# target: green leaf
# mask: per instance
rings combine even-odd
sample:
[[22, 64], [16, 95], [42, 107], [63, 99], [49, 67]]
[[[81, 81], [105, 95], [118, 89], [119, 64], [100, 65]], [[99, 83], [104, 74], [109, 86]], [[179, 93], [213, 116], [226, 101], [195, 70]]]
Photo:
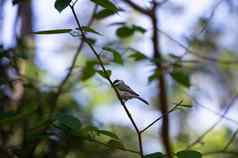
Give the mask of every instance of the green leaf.
[[145, 155], [145, 158], [164, 158], [165, 157], [162, 153], [158, 152], [156, 152], [151, 154]]
[[189, 87], [190, 86], [190, 82], [189, 75], [183, 71], [175, 69], [171, 74], [172, 78], [177, 82], [182, 85], [186, 87]]
[[129, 37], [133, 35], [135, 30], [134, 29], [127, 26], [121, 26], [123, 27], [119, 27], [116, 32], [116, 35], [120, 38], [125, 38]]
[[118, 8], [109, 0], [90, 0], [93, 2], [98, 5], [99, 5], [104, 8], [110, 10], [114, 12], [117, 12], [118, 10]]
[[18, 113], [12, 112], [0, 112], [0, 125], [3, 124], [13, 124], [17, 123], [22, 120], [29, 119], [29, 116], [33, 114], [37, 109], [37, 107], [33, 106], [35, 107], [32, 107], [28, 109], [22, 109], [24, 110]]
[[111, 70], [106, 70], [106, 72], [105, 72], [102, 70], [98, 71], [97, 71], [102, 77], [106, 78], [110, 78], [111, 74], [112, 74]]
[[108, 17], [115, 14], [115, 12], [111, 10], [108, 9], [104, 9], [95, 14], [95, 18], [98, 20]]
[[41, 35], [42, 33], [42, 35], [47, 34], [57, 34], [68, 33], [73, 30], [71, 29], [56, 29], [52, 30], [47, 30], [34, 32], [32, 33]]
[[202, 158], [202, 154], [200, 152], [192, 150], [183, 150], [185, 151], [181, 151], [176, 154], [178, 158]]
[[180, 104], [179, 107], [192, 108], [192, 105], [184, 104]]
[[84, 81], [92, 77], [96, 72], [95, 68], [94, 67], [96, 63], [96, 61], [87, 61], [87, 62], [84, 68], [80, 77], [81, 80]]
[[36, 141], [47, 140], [49, 136], [46, 132], [36, 132], [30, 131], [32, 132], [27, 132], [26, 135], [26, 142], [29, 143]]
[[72, 0], [56, 0], [54, 6], [56, 7], [54, 8], [58, 10], [58, 12], [59, 12], [63, 11], [70, 3]]
[[68, 114], [57, 114], [56, 117], [56, 122], [57, 120], [56, 125], [57, 127], [63, 129], [64, 131], [65, 127], [75, 132], [80, 130], [81, 126], [82, 126], [81, 121], [77, 118]]
[[131, 58], [135, 61], [139, 61], [143, 60], [147, 58], [144, 54], [139, 51], [135, 49], [131, 48], [131, 49], [134, 53], [129, 56]]
[[111, 147], [112, 148], [116, 149], [120, 148], [124, 148], [124, 145], [120, 142], [116, 140], [109, 140], [107, 143], [107, 145]]
[[140, 33], [144, 34], [146, 31], [146, 29], [140, 26], [134, 25], [133, 26], [134, 31], [140, 32]]
[[113, 54], [113, 58], [115, 63], [123, 65], [121, 64], [123, 64], [123, 60], [120, 53], [116, 50], [110, 47], [104, 47], [103, 50], [110, 52]]
[[4, 52], [0, 50], [0, 59], [1, 59], [6, 56], [6, 52], [5, 54]]
[[91, 43], [89, 44], [94, 45], [96, 43], [96, 39], [87, 37], [86, 39], [88, 43]]
[[0, 123], [3, 122], [8, 121], [15, 118], [17, 115], [15, 112], [1, 112], [0, 115]]
[[90, 27], [88, 26], [83, 26], [82, 28], [84, 32], [88, 32], [93, 33], [100, 35], [102, 35], [102, 34], [96, 31]]
[[161, 74], [161, 73], [160, 69], [155, 69], [157, 70], [154, 70], [153, 74], [149, 76], [148, 81], [150, 83], [154, 80], [158, 79], [158, 78]]
[[97, 130], [98, 133], [104, 135], [115, 139], [119, 139], [119, 137], [115, 134], [109, 131], [103, 130]]

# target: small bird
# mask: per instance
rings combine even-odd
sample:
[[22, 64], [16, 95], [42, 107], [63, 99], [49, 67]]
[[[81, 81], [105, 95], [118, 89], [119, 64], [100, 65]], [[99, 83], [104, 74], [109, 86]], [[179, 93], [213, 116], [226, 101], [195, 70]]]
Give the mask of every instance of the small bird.
[[150, 104], [147, 101], [140, 97], [141, 96], [134, 91], [127, 85], [126, 85], [124, 81], [120, 80], [115, 80], [113, 83], [113, 84], [118, 91], [121, 97], [125, 102], [130, 99], [138, 99], [148, 105]]

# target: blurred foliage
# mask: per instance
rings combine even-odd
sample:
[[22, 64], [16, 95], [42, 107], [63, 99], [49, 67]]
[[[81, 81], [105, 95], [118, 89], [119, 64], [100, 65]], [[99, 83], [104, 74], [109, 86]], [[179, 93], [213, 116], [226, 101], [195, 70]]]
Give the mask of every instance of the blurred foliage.
[[[98, 26], [101, 21], [111, 17], [117, 16], [121, 13], [131, 15], [120, 4], [109, 0], [90, 0], [90, 3], [98, 6], [91, 20], [96, 20], [96, 24], [84, 25], [80, 28], [54, 29], [35, 31], [34, 35], [45, 35], [45, 37], [58, 34], [69, 35], [76, 41], [87, 43], [97, 51], [100, 59], [87, 54], [88, 49], [77, 48], [77, 53], [81, 53], [75, 61], [75, 64], [68, 67], [66, 73], [61, 81], [52, 85], [45, 83], [46, 73], [35, 61], [35, 42], [32, 34], [25, 35], [20, 31], [16, 35], [16, 47], [7, 49], [2, 43], [0, 47], [0, 157], [6, 158], [10, 157], [29, 158], [39, 157], [66, 158], [134, 158], [139, 157], [137, 137], [134, 130], [129, 127], [116, 124], [103, 124], [95, 119], [94, 112], [97, 107], [115, 103], [115, 95], [111, 88], [101, 86], [114, 74], [114, 68], [128, 68], [132, 65], [135, 69], [140, 64], [146, 64], [153, 68], [148, 78], [149, 86], [154, 84], [162, 74], [166, 74], [169, 103], [173, 104], [175, 100], [184, 100], [182, 104], [175, 109], [179, 111], [173, 116], [176, 120], [177, 128], [173, 137], [174, 157], [181, 158], [199, 158], [207, 156], [209, 158], [234, 158], [238, 156], [237, 141], [234, 135], [234, 128], [221, 126], [211, 131], [200, 140], [190, 149], [185, 148], [202, 134], [192, 128], [198, 126], [196, 122], [189, 126], [189, 122], [194, 118], [193, 109], [202, 108], [192, 99], [201, 96], [201, 92], [194, 95], [188, 93], [195, 88], [206, 91], [209, 89], [207, 80], [202, 80], [206, 88], [195, 85], [201, 81], [193, 77], [198, 74], [202, 78], [209, 76], [213, 79], [215, 84], [219, 83], [220, 89], [216, 87], [215, 92], [220, 92], [218, 100], [219, 104], [218, 109], [223, 110], [233, 95], [237, 93], [237, 59], [237, 45], [235, 41], [232, 47], [222, 40], [226, 33], [225, 28], [211, 24], [212, 18], [200, 17], [191, 29], [186, 34], [190, 35], [186, 38], [187, 46], [184, 55], [180, 56], [173, 52], [169, 54], [162, 51], [163, 58], [157, 59], [150, 56], [141, 49], [130, 46], [139, 39], [136, 33], [145, 37], [151, 29], [143, 27], [128, 20], [112, 22], [107, 26], [106, 31], [111, 26], [115, 27], [114, 32], [110, 31], [102, 33]], [[77, 5], [77, 0], [56, 0], [54, 7], [64, 17], [63, 10]], [[144, 158], [161, 158], [166, 156], [163, 150], [145, 154]], [[158, 140], [158, 132], [153, 131], [144, 134], [143, 140]], [[235, 1], [227, 1], [223, 5], [229, 8], [231, 15], [238, 6]], [[181, 6], [176, 6], [176, 3], [168, 2], [167, 4], [174, 13], [182, 12]], [[115, 34], [115, 40], [104, 42], [99, 41], [107, 34]], [[12, 0], [12, 5], [21, 5], [30, 3], [30, 0]], [[157, 105], [158, 97], [155, 97], [151, 104]], [[223, 150], [225, 145], [230, 142], [229, 149]], [[105, 66], [105, 70], [100, 67], [101, 61]], [[218, 112], [213, 112], [214, 115], [223, 115]], [[178, 45], [182, 46], [178, 41], [172, 40]], [[25, 25], [16, 23], [20, 26], [15, 31]], [[229, 121], [226, 116], [222, 116], [224, 120]], [[109, 115], [120, 115], [114, 112]], [[163, 67], [155, 67], [159, 63]], [[192, 32], [199, 32], [195, 36]], [[88, 35], [83, 38], [82, 33]]]

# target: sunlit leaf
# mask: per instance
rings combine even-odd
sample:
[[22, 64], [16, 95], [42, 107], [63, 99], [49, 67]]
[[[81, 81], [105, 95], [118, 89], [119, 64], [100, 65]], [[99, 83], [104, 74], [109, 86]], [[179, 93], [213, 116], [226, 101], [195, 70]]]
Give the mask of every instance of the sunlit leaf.
[[90, 27], [86, 26], [83, 26], [82, 28], [84, 32], [88, 32], [93, 33], [100, 35], [102, 35], [102, 34], [96, 31]]
[[90, 0], [93, 2], [98, 5], [99, 5], [104, 8], [110, 10], [114, 12], [117, 12], [118, 10], [118, 8], [109, 0]]
[[116, 50], [110, 47], [105, 47], [102, 49], [112, 53], [113, 54], [113, 58], [115, 63], [123, 65], [121, 64], [123, 64], [123, 60], [120, 53]]
[[116, 35], [120, 38], [126, 38], [132, 36], [134, 33], [134, 29], [130, 27], [126, 26], [121, 26], [123, 27], [119, 27], [116, 31]]
[[115, 12], [111, 10], [108, 9], [104, 9], [95, 14], [95, 18], [98, 20], [108, 17], [115, 14]]
[[202, 154], [200, 152], [192, 150], [183, 150], [185, 151], [181, 151], [176, 154], [178, 158], [202, 158]]
[[192, 108], [192, 105], [184, 104], [180, 104], [179, 107]]
[[110, 78], [111, 74], [112, 74], [111, 70], [106, 70], [106, 72], [105, 72], [101, 70], [100, 71], [96, 71], [103, 77], [106, 78]]
[[109, 131], [103, 130], [97, 130], [98, 133], [104, 135], [105, 135], [112, 138], [117, 139], [119, 139], [119, 137], [115, 134]]
[[162, 153], [158, 152], [154, 152], [156, 153], [152, 153], [144, 156], [146, 157], [144, 158], [164, 158], [165, 157]]
[[182, 85], [186, 87], [189, 87], [190, 85], [190, 83], [189, 74], [185, 73], [184, 71], [178, 70], [175, 69], [171, 74], [172, 78], [177, 82]]
[[60, 12], [63, 11], [70, 3], [72, 0], [56, 0], [55, 3], [54, 7], [55, 5], [55, 9], [57, 9], [59, 13]]
[[35, 34], [44, 35], [55, 34], [70, 33], [71, 30], [72, 32], [72, 29], [55, 29], [53, 30], [46, 30], [42, 31], [32, 32]]

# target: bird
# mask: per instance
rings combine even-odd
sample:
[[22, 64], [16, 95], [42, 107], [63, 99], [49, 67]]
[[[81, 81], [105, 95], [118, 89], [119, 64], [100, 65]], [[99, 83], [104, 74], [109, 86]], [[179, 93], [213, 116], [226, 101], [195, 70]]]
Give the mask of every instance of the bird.
[[138, 99], [144, 103], [148, 105], [150, 104], [145, 100], [146, 99], [141, 98], [139, 94], [138, 94], [133, 90], [126, 84], [124, 84], [126, 83], [122, 80], [115, 79], [117, 80], [113, 81], [113, 86], [117, 89], [122, 100], [125, 102], [128, 100], [133, 99]]

